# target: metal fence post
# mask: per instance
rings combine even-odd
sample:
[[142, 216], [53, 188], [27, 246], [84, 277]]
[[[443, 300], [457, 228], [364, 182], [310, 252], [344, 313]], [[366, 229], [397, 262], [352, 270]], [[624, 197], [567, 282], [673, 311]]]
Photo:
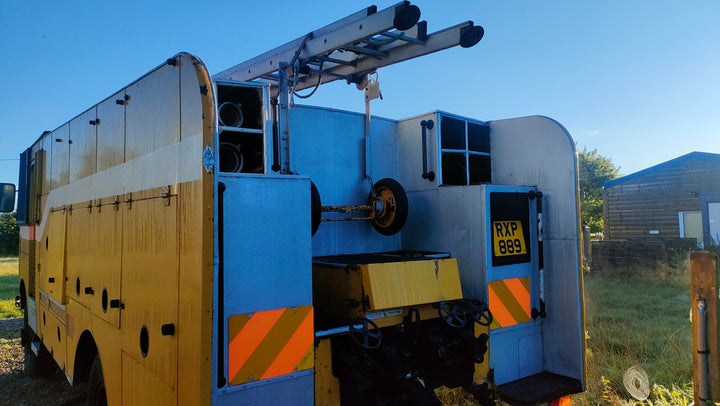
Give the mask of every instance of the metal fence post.
[[691, 319], [694, 327], [692, 331], [693, 345], [693, 366], [694, 400], [696, 406], [711, 404], [720, 400], [720, 337], [718, 329], [718, 318], [720, 314], [718, 306], [718, 292], [720, 292], [720, 270], [717, 255], [706, 252], [691, 252], [690, 257], [692, 311]]

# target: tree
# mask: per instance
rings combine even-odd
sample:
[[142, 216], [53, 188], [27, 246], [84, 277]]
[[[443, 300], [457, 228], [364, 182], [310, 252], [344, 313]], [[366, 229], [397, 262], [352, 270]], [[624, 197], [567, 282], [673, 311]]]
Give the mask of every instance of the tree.
[[19, 240], [19, 228], [16, 222], [15, 213], [4, 213], [0, 215], [0, 256], [18, 256]]
[[602, 232], [603, 228], [603, 184], [618, 177], [619, 167], [615, 166], [609, 158], [599, 155], [596, 149], [589, 151], [585, 148], [578, 153], [579, 163], [579, 174], [581, 209], [581, 216], [583, 223], [590, 227], [591, 232]]

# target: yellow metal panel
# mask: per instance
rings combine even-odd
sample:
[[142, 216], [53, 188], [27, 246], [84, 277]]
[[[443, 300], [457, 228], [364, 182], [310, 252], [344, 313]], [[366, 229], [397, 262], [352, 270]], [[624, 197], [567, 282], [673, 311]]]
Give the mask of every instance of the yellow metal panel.
[[163, 65], [126, 89], [126, 93], [131, 98], [127, 101], [126, 110], [126, 161], [130, 160], [168, 145], [178, 142], [180, 133], [180, 93], [179, 68], [167, 65]]
[[124, 162], [125, 152], [125, 108], [124, 104], [117, 104], [117, 99], [124, 102], [125, 96], [124, 90], [117, 93], [101, 103], [97, 107], [97, 118], [101, 121], [97, 128], [97, 170], [101, 171]]
[[[40, 197], [42, 194], [43, 171], [45, 158], [45, 151], [41, 149], [33, 153], [32, 157], [33, 161], [30, 174], [30, 185], [28, 198], [29, 202], [28, 213], [28, 224], [35, 224], [40, 218], [39, 210], [40, 206]], [[40, 142], [35, 145], [38, 146]]]
[[119, 328], [119, 308], [109, 308], [109, 301], [120, 299], [121, 239], [121, 220], [123, 212], [114, 208], [109, 199], [106, 199], [106, 205], [98, 207], [100, 201], [73, 205], [73, 209], [68, 216], [67, 263], [67, 294], [89, 309], [96, 315]]
[[339, 380], [332, 374], [332, 356], [331, 339], [319, 339], [315, 349], [315, 406], [335, 406], [340, 404], [340, 389]]
[[39, 252], [37, 264], [37, 281], [39, 288], [51, 295], [57, 302], [64, 303], [65, 273], [65, 245], [66, 215], [65, 210], [57, 210], [51, 212], [48, 216], [44, 234], [39, 244]]
[[90, 121], [96, 121], [96, 110], [94, 107], [69, 122], [69, 138], [71, 142], [69, 144], [69, 182], [83, 178], [96, 172], [96, 159], [97, 147], [96, 130], [99, 126], [90, 124]]
[[201, 404], [203, 397], [201, 389], [210, 386], [210, 376], [204, 373], [204, 368], [210, 369], [211, 338], [212, 324], [211, 315], [212, 283], [212, 256], [203, 257], [203, 230], [212, 230], [213, 225], [211, 212], [206, 217], [203, 208], [203, 182], [200, 180], [178, 185], [179, 214], [178, 219], [179, 235], [179, 313], [178, 346], [178, 365], [180, 369], [178, 377], [178, 397], [185, 400], [188, 404]]
[[[473, 384], [479, 385], [486, 381], [489, 371], [489, 349], [490, 343], [488, 339], [487, 346], [487, 351], [484, 356], [482, 363], [476, 363], [475, 365], [473, 377]], [[478, 323], [474, 323], [474, 334], [477, 339], [479, 337], [483, 334], [489, 336], [489, 326], [483, 326]]]
[[[170, 387], [151, 373], [140, 363], [132, 357], [124, 352], [122, 354], [122, 380], [123, 384], [122, 397], [122, 405], [150, 405], [154, 406], [171, 405], [178, 405], [177, 401], [176, 392]], [[184, 401], [179, 404], [186, 404]]]
[[[89, 209], [76, 208], [69, 213], [67, 220], [67, 275], [68, 279], [66, 289], [69, 297], [77, 301], [87, 308], [91, 307], [93, 295], [89, 293], [85, 293], [85, 288], [91, 289], [95, 286], [93, 267], [95, 264], [93, 256], [95, 240], [95, 236], [91, 236], [93, 216], [91, 214]], [[74, 205], [77, 207], [82, 205]]]
[[364, 313], [362, 306], [363, 297], [362, 284], [362, 273], [358, 267], [351, 267], [347, 269], [317, 265], [313, 265], [313, 301], [317, 313], [316, 317], [321, 329], [324, 320], [337, 321], [345, 321], [357, 317], [361, 317]]
[[[174, 196], [167, 199], [158, 198], [138, 201], [121, 205], [120, 211], [124, 209], [123, 218], [122, 283], [122, 301], [126, 308], [121, 313], [121, 325], [123, 333], [123, 351], [171, 388], [175, 388], [177, 369], [177, 335], [161, 335], [162, 325], [170, 324], [178, 328], [178, 261], [177, 230], [177, 198]], [[144, 326], [148, 331], [148, 351], [146, 355], [142, 354], [140, 343], [141, 332]]]
[[66, 372], [72, 376], [74, 369], [74, 362], [77, 352], [77, 345], [84, 331], [91, 332], [97, 346], [102, 364], [105, 381], [108, 405], [121, 405], [122, 400], [120, 346], [120, 336], [117, 328], [94, 317], [87, 308], [70, 298], [67, 305], [67, 335], [67, 359]]
[[35, 248], [36, 244], [34, 240], [27, 240], [21, 238], [19, 242], [19, 279], [24, 282], [26, 291], [24, 292], [29, 296], [34, 296], [35, 276], [34, 268], [35, 260]]
[[370, 264], [362, 266], [363, 285], [369, 300], [371, 309], [386, 309], [442, 301], [461, 299], [462, 293], [456, 259], [441, 259], [439, 260], [431, 260]]
[[60, 369], [64, 370], [66, 363], [66, 329], [54, 312], [47, 307], [40, 303], [37, 307], [38, 324], [40, 328], [37, 332], [43, 343], [56, 361]]
[[51, 185], [50, 190], [54, 189], [67, 184], [69, 176], [69, 125], [66, 124], [52, 132], [50, 143], [52, 144], [52, 156]]
[[92, 214], [93, 220], [91, 234], [95, 240], [95, 246], [92, 271], [95, 273], [94, 286], [95, 293], [92, 307], [93, 313], [118, 328], [120, 321], [120, 309], [103, 306], [103, 296], [106, 291], [108, 303], [121, 298], [121, 261], [122, 237], [118, 232], [122, 227], [122, 218], [127, 212], [123, 210], [116, 210], [114, 206], [110, 204], [111, 199], [105, 199], [107, 204], [93, 210]]

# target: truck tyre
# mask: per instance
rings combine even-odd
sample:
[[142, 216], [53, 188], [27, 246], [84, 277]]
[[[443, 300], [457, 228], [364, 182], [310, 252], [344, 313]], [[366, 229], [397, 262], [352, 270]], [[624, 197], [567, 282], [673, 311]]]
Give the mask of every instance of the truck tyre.
[[26, 346], [24, 349], [24, 372], [27, 377], [34, 378], [45, 377], [51, 375], [54, 371], [54, 360], [52, 360], [52, 356], [41, 346], [38, 356]]
[[34, 378], [38, 377], [38, 359], [36, 355], [30, 350], [26, 347], [24, 350], [24, 372], [26, 376], [30, 378]]
[[87, 406], [107, 406], [107, 401], [102, 365], [98, 354], [95, 358], [91, 367], [87, 387], [87, 400], [86, 402]]
[[[382, 200], [384, 206], [382, 211], [375, 214], [371, 221], [373, 226], [378, 233], [388, 236], [393, 235], [402, 229], [407, 219], [408, 213], [408, 201], [406, 192], [400, 183], [390, 178], [384, 178], [375, 183], [374, 188], [378, 199]], [[371, 193], [369, 197], [369, 203], [372, 207], [373, 203]]]

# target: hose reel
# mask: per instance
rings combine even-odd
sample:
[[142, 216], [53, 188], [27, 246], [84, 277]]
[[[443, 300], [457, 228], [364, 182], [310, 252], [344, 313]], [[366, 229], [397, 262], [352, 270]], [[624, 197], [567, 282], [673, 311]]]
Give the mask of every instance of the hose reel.
[[[387, 236], [397, 234], [403, 227], [408, 217], [408, 202], [407, 195], [403, 187], [396, 180], [389, 178], [384, 178], [375, 183], [373, 190], [369, 193], [367, 203], [363, 205], [322, 206], [319, 193], [315, 185], [311, 182], [312, 235], [314, 235], [321, 222], [368, 220], [379, 233]], [[354, 217], [322, 218], [322, 213], [333, 212], [342, 214], [365, 213], [365, 215]]]

